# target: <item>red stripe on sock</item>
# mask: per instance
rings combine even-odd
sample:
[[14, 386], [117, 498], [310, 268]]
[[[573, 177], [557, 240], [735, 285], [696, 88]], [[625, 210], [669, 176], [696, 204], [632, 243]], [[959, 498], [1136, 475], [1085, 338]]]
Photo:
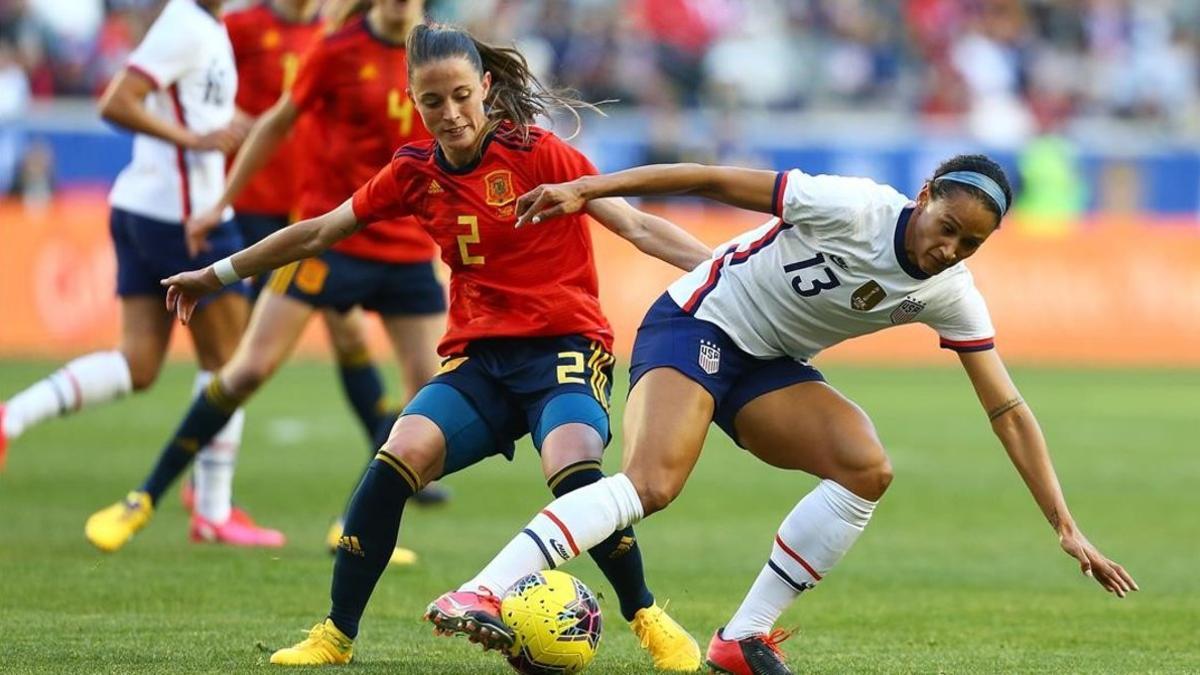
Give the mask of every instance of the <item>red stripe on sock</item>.
[[76, 397], [74, 408], [75, 411], [79, 411], [82, 406], [82, 394], [81, 387], [76, 377], [67, 369], [63, 367], [62, 371], [71, 385]]
[[820, 581], [822, 577], [802, 557], [784, 543], [778, 533], [775, 540], [778, 546], [786, 553], [800, 564], [816, 581]]
[[580, 552], [571, 534], [562, 521], [549, 510], [543, 510], [542, 514], [546, 515], [562, 532], [566, 539], [574, 556], [578, 556]]

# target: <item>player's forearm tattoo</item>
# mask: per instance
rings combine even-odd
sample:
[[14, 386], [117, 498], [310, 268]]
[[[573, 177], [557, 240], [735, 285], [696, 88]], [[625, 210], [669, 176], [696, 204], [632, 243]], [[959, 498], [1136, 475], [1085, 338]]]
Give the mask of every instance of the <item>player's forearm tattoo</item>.
[[1001, 416], [1024, 403], [1023, 397], [1019, 396], [1009, 400], [988, 412], [989, 421], [994, 421]]
[[1059, 528], [1061, 521], [1057, 508], [1054, 508], [1047, 518], [1049, 522], [1056, 531]]

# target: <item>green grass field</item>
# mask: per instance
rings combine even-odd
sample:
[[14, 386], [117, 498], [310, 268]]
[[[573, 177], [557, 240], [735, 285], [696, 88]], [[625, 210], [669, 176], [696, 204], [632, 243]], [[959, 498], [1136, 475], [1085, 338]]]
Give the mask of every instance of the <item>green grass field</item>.
[[[987, 425], [963, 375], [957, 370], [826, 369], [830, 380], [872, 414], [898, 475], [871, 526], [841, 566], [786, 614], [782, 623], [801, 630], [785, 647], [797, 672], [1200, 672], [1200, 509], [1196, 372], [1017, 370], [1015, 378], [1044, 425], [1074, 514], [1093, 541], [1132, 572], [1144, 590], [1123, 601], [1107, 595], [1063, 555]], [[292, 643], [326, 611], [331, 559], [320, 542], [331, 517], [340, 509], [368, 454], [326, 364], [289, 365], [250, 407], [236, 494], [260, 521], [283, 528], [290, 544], [277, 552], [233, 550], [187, 543], [185, 516], [173, 491], [150, 526], [117, 555], [94, 551], [81, 536], [84, 519], [138, 483], [187, 402], [192, 370], [183, 364], [170, 367], [151, 394], [34, 429], [14, 444], [0, 486], [0, 670], [18, 672], [263, 672], [270, 649]], [[400, 537], [423, 555], [419, 566], [387, 571], [364, 620], [351, 673], [505, 673], [508, 666], [462, 641], [435, 638], [420, 618], [427, 601], [471, 575], [549, 498], [527, 443], [512, 465], [495, 458], [449, 480], [457, 495], [453, 504], [432, 511], [410, 507]], [[652, 588], [703, 644], [733, 610], [765, 559], [776, 525], [815, 480], [762, 466], [715, 431], [690, 485], [672, 508], [638, 526]], [[586, 558], [569, 568], [600, 593], [608, 624], [594, 673], [644, 673], [652, 670], [616, 611], [615, 598]], [[0, 363], [0, 395], [9, 395], [54, 364]], [[618, 466], [618, 442], [610, 451], [608, 467]]]

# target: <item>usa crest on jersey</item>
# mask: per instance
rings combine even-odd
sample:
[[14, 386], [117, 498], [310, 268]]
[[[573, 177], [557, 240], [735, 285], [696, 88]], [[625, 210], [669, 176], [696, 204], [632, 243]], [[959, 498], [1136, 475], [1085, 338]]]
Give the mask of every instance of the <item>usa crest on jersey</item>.
[[901, 324], [911, 322], [924, 309], [925, 304], [910, 297], [904, 299], [901, 303], [890, 315], [890, 320], [892, 324]]

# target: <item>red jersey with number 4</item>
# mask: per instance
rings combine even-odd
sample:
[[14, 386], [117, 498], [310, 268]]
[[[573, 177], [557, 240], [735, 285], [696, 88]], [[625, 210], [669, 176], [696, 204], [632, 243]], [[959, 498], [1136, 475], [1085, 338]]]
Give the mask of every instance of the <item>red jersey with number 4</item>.
[[[391, 160], [394, 150], [407, 143], [430, 138], [407, 94], [407, 63], [404, 45], [390, 43], [374, 33], [363, 17], [359, 17], [317, 41], [303, 59], [290, 97], [309, 122], [301, 179], [300, 218], [311, 218], [338, 207]], [[431, 260], [437, 254], [434, 243], [411, 217], [399, 216], [382, 220], [335, 245], [334, 249], [351, 256], [388, 262], [415, 262]]]
[[597, 172], [585, 156], [551, 133], [533, 126], [527, 139], [507, 123], [484, 144], [482, 154], [475, 163], [456, 169], [450, 166], [433, 140], [401, 147], [389, 165], [353, 194], [353, 210], [367, 231], [379, 220], [414, 214], [440, 246], [442, 260], [451, 268], [448, 330], [438, 348], [443, 356], [460, 353], [473, 339], [502, 337], [543, 337], [578, 334], [600, 341], [611, 349], [612, 330], [599, 305], [597, 274], [586, 216], [575, 214], [515, 229], [516, 197], [544, 183], [559, 183]]
[[[319, 21], [293, 22], [279, 15], [266, 2], [246, 9], [225, 14], [224, 19], [234, 52], [239, 84], [235, 100], [237, 107], [255, 118], [274, 105], [282, 92], [290, 86], [295, 77], [301, 56], [308, 48], [320, 29]], [[234, 207], [238, 212], [286, 216], [292, 212], [298, 192], [297, 166], [300, 159], [297, 149], [297, 139], [294, 133], [278, 150], [268, 163], [253, 176], [234, 202]]]

